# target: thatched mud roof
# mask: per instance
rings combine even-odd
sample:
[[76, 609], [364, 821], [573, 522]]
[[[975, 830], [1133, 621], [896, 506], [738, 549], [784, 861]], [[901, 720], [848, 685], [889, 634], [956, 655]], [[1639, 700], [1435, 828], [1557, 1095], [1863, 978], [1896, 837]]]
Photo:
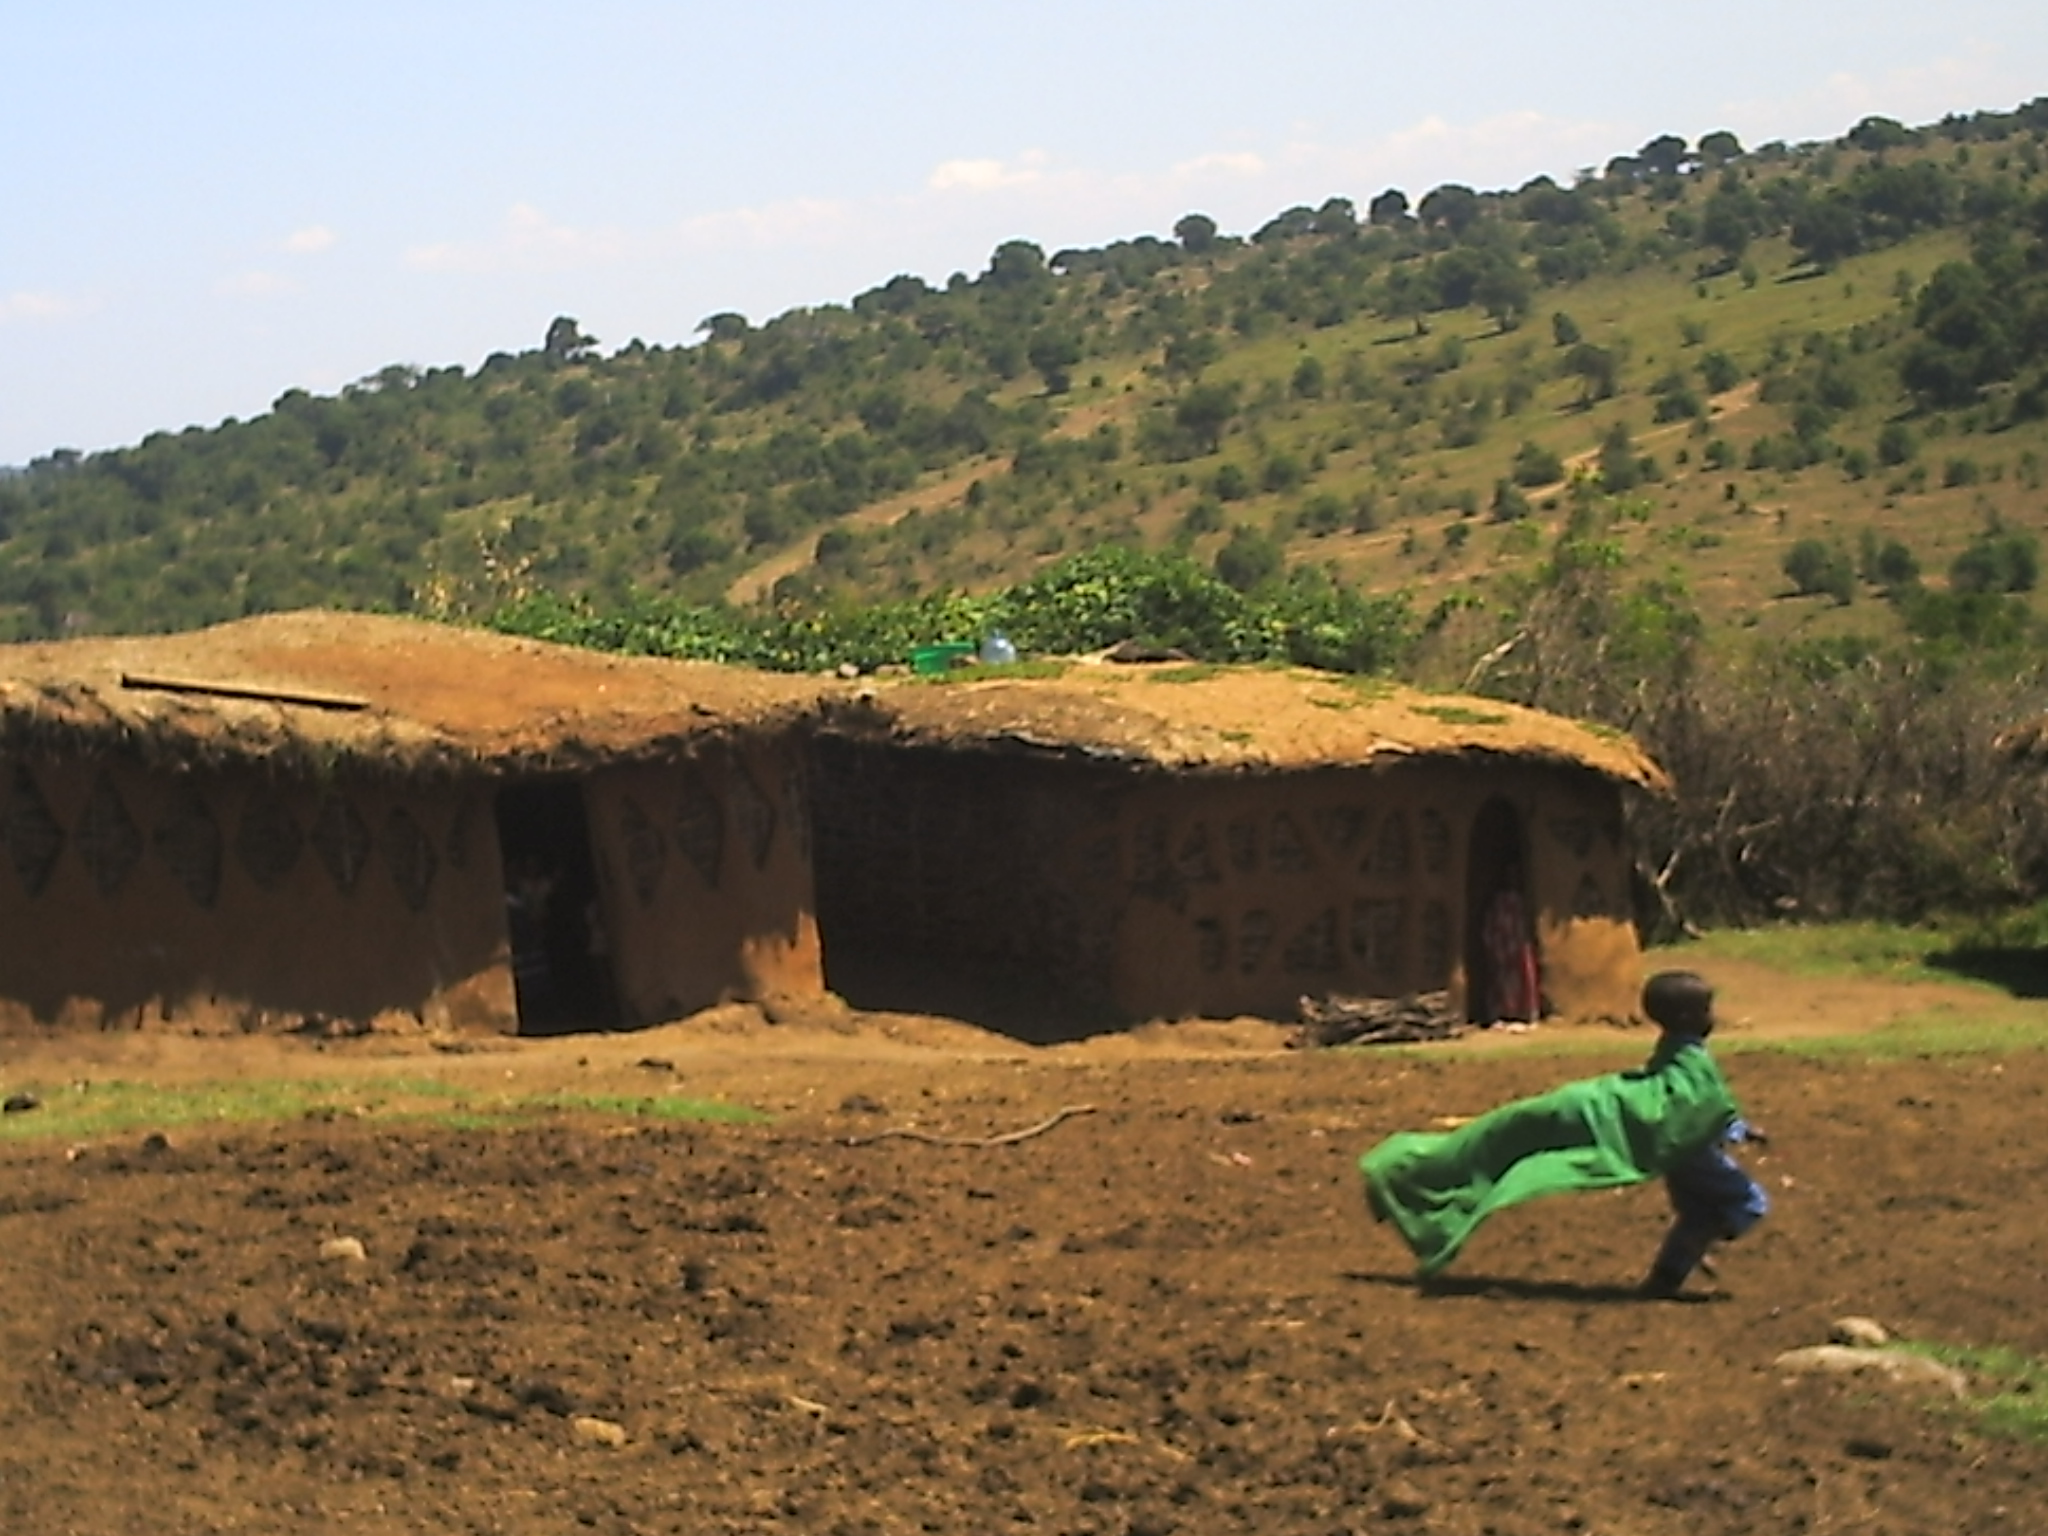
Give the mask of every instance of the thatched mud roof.
[[773, 728], [810, 712], [818, 694], [816, 681], [706, 664], [622, 657], [404, 618], [312, 611], [259, 617], [183, 634], [0, 646], [0, 747], [120, 752], [168, 767], [241, 761], [278, 768], [349, 765], [388, 772], [554, 770], [667, 755], [693, 739]]
[[1671, 791], [1666, 774], [1630, 738], [1546, 713], [1481, 698], [1429, 694], [1380, 681], [1297, 669], [1103, 666], [1074, 665], [1060, 676], [909, 682], [866, 688], [855, 700], [828, 707], [825, 728], [838, 733], [962, 750], [1011, 748], [1075, 754], [1177, 772], [1254, 773], [1342, 766], [1381, 766], [1422, 758], [1536, 762], [1574, 766], [1660, 794]]
[[353, 767], [393, 773], [572, 771], [599, 763], [666, 757], [703, 738], [778, 729], [812, 719], [834, 734], [952, 749], [1042, 751], [1175, 772], [1247, 773], [1386, 764], [1412, 759], [1523, 760], [1574, 766], [1660, 793], [1670, 789], [1663, 772], [1628, 737], [1493, 700], [1425, 694], [1381, 681], [1297, 670], [1074, 663], [1059, 676], [976, 675], [970, 668], [942, 681], [813, 679], [710, 664], [624, 657], [403, 618], [313, 611], [259, 617], [183, 634], [0, 646], [0, 748], [120, 752], [163, 767], [247, 761], [276, 769]]

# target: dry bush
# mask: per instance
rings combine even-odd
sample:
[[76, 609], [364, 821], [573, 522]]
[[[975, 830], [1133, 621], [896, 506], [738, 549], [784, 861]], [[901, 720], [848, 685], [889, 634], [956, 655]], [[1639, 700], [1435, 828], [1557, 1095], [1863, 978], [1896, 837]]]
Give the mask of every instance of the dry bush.
[[1991, 678], [1957, 675], [1908, 657], [1875, 657], [1816, 677], [1783, 660], [1700, 672], [1661, 695], [1629, 726], [1679, 786], [1673, 801], [1639, 803], [1633, 816], [1642, 866], [1666, 922], [1680, 914], [1697, 923], [1743, 923], [1778, 916], [1919, 921], [1935, 913], [1985, 911], [2033, 896], [2048, 877], [2048, 801], [2036, 776], [1996, 749], [1996, 738], [2014, 719], [2015, 691]]
[[1612, 565], [1561, 544], [1544, 584], [1529, 594], [1507, 638], [1487, 651], [1464, 679], [1475, 690], [1627, 730], [1671, 773], [1677, 793], [1669, 802], [1644, 797], [1631, 808], [1645, 926], [1654, 931], [1785, 918], [1916, 921], [1938, 913], [1985, 912], [2048, 892], [2048, 777], [1996, 746], [2001, 732], [2048, 709], [2048, 676], [2032, 661], [1997, 671], [1988, 658], [1937, 660], [1906, 646], [1738, 658], [1707, 648], [1687, 605], [1650, 585], [1623, 591]]

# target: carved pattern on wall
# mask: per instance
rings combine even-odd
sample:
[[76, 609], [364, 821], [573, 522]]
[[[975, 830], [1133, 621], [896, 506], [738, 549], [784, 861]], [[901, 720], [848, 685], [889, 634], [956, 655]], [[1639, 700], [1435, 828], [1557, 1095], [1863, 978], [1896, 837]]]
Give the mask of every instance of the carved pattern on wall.
[[734, 762], [730, 776], [731, 794], [735, 818], [741, 835], [746, 842], [754, 867], [758, 870], [764, 868], [771, 848], [776, 822], [776, 808], [763, 792], [743, 763]]
[[1420, 990], [1437, 990], [1448, 986], [1452, 968], [1451, 922], [1447, 905], [1440, 901], [1425, 902], [1420, 915], [1417, 983]]
[[1223, 921], [1215, 917], [1206, 917], [1195, 921], [1196, 957], [1198, 966], [1204, 973], [1213, 974], [1221, 972], [1227, 964], [1228, 948]]
[[1585, 858], [1592, 848], [1597, 833], [1594, 821], [1590, 816], [1554, 816], [1548, 819], [1547, 827], [1553, 837], [1580, 859]]
[[1214, 883], [1220, 878], [1210, 853], [1207, 823], [1195, 822], [1182, 839], [1175, 861], [1176, 873], [1187, 883]]
[[386, 821], [385, 858], [401, 898], [409, 910], [422, 913], [427, 907], [437, 869], [437, 858], [432, 841], [414, 816], [402, 807], [393, 807]]
[[1610, 910], [1603, 889], [1591, 872], [1583, 872], [1577, 884], [1572, 901], [1572, 913], [1575, 918], [1589, 918], [1607, 915]]
[[290, 873], [300, 856], [304, 835], [295, 817], [277, 794], [267, 786], [256, 788], [244, 806], [236, 834], [235, 852], [246, 871], [262, 890], [276, 889]]
[[622, 803], [620, 814], [621, 832], [629, 881], [641, 906], [650, 906], [658, 893], [665, 868], [667, 850], [666, 841], [660, 829], [633, 798], [627, 796]]
[[34, 898], [42, 893], [62, 852], [65, 836], [26, 765], [17, 764], [11, 773], [4, 813], [0, 813], [0, 840], [6, 843], [10, 860], [27, 896]]
[[1441, 813], [1431, 808], [1425, 808], [1418, 815], [1418, 839], [1422, 868], [1426, 874], [1440, 875], [1446, 872], [1450, 864], [1451, 848], [1451, 833], [1448, 821]]
[[76, 830], [76, 845], [80, 856], [102, 896], [114, 895], [143, 853], [143, 835], [123, 802], [109, 774], [103, 769], [97, 774]]
[[721, 803], [711, 790], [698, 764], [685, 764], [681, 774], [681, 793], [674, 821], [675, 842], [709, 889], [716, 890], [719, 885], [726, 822]]
[[1273, 870], [1283, 873], [1301, 873], [1311, 869], [1313, 862], [1309, 848], [1297, 824], [1289, 813], [1282, 811], [1273, 815], [1268, 845], [1268, 861]]
[[1289, 942], [1283, 954], [1283, 963], [1288, 971], [1296, 973], [1329, 973], [1337, 971], [1341, 964], [1338, 940], [1338, 916], [1336, 907], [1329, 907], [1298, 932]]
[[1327, 848], [1337, 855], [1348, 856], [1357, 845], [1365, 830], [1369, 815], [1363, 806], [1345, 805], [1318, 809], [1313, 814], [1313, 823], [1318, 836]]
[[1260, 865], [1258, 823], [1249, 819], [1232, 820], [1226, 827], [1226, 846], [1230, 866], [1235, 872], [1248, 874], [1256, 872]]
[[1368, 979], [1381, 987], [1396, 988], [1406, 974], [1407, 902], [1400, 898], [1356, 900], [1352, 903], [1349, 938], [1350, 948]]
[[372, 843], [370, 830], [352, 804], [337, 794], [330, 793], [325, 797], [315, 820], [309, 840], [337, 888], [345, 894], [352, 892], [368, 859]]
[[1238, 962], [1240, 970], [1246, 974], [1256, 973], [1261, 967], [1275, 935], [1275, 924], [1271, 912], [1262, 908], [1247, 910], [1238, 921]]
[[1161, 815], [1148, 817], [1138, 822], [1132, 829], [1132, 869], [1131, 888], [1135, 894], [1173, 903], [1182, 886], [1168, 860], [1169, 825], [1166, 818]]
[[1390, 880], [1404, 878], [1408, 875], [1410, 866], [1410, 849], [1408, 825], [1405, 813], [1397, 810], [1386, 814], [1380, 825], [1372, 853], [1363, 870], [1379, 879]]
[[180, 784], [173, 804], [151, 833], [154, 849], [194, 902], [203, 909], [211, 909], [218, 898], [223, 856], [221, 831], [204, 798], [189, 784]]

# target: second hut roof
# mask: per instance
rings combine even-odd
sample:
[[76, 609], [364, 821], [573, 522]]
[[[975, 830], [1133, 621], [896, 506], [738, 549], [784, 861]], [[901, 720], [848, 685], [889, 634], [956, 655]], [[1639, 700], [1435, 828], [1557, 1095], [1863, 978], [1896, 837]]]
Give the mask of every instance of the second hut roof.
[[1431, 694], [1378, 680], [1298, 669], [1078, 664], [1053, 677], [981, 675], [968, 668], [945, 682], [901, 682], [864, 689], [853, 706], [830, 710], [826, 727], [847, 734], [883, 734], [909, 743], [956, 749], [1014, 748], [1066, 752], [1183, 772], [1268, 772], [1339, 766], [1378, 766], [1419, 758], [1497, 758], [1570, 765], [1661, 794], [1672, 787], [1662, 769], [1627, 735], [1496, 700]]

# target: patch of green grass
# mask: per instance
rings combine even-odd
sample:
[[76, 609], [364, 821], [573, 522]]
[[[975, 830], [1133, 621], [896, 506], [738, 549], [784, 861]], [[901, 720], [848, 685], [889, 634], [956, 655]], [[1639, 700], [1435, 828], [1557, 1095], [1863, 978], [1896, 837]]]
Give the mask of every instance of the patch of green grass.
[[483, 1129], [519, 1123], [550, 1114], [586, 1113], [619, 1118], [754, 1123], [768, 1120], [768, 1115], [744, 1105], [672, 1095], [547, 1094], [491, 1098], [459, 1086], [429, 1079], [373, 1078], [350, 1082], [314, 1080], [258, 1080], [166, 1086], [117, 1081], [63, 1085], [9, 1084], [10, 1091], [32, 1091], [41, 1101], [40, 1108], [0, 1118], [0, 1139], [19, 1141], [38, 1139], [80, 1141], [198, 1125], [257, 1124], [316, 1118], [424, 1119], [451, 1129]]
[[1649, 969], [1671, 964], [1699, 970], [1718, 958], [1742, 960], [1807, 977], [1857, 977], [1893, 982], [1956, 982], [1957, 973], [1932, 962], [1952, 949], [1953, 940], [1936, 929], [1867, 922], [1717, 930], [1681, 945], [1651, 950], [1645, 957]]
[[169, 1086], [114, 1081], [45, 1087], [15, 1084], [10, 1089], [28, 1088], [42, 1100], [40, 1109], [0, 1118], [0, 1139], [17, 1140], [44, 1138], [83, 1139], [203, 1123], [272, 1122], [333, 1113], [372, 1114], [387, 1112], [395, 1104], [460, 1097], [462, 1091], [432, 1080], [367, 1079], [354, 1083], [314, 1080], [261, 1080]]
[[955, 684], [981, 682], [996, 680], [1049, 679], [1065, 676], [1072, 669], [1072, 663], [1059, 659], [1032, 659], [994, 665], [979, 664], [958, 666], [937, 674], [915, 674], [908, 680], [918, 685], [943, 687]]
[[1797, 1057], [1884, 1060], [2012, 1053], [2019, 1051], [2048, 1049], [2048, 1024], [2027, 1020], [1967, 1017], [1943, 1008], [1905, 1016], [1877, 1030], [1849, 1034], [1779, 1038], [1715, 1037], [1714, 1046], [1719, 1055], [1770, 1053]]
[[765, 1123], [772, 1117], [754, 1108], [725, 1101], [688, 1098], [677, 1095], [644, 1096], [589, 1094], [554, 1094], [516, 1101], [518, 1108], [558, 1112], [586, 1112], [619, 1117], [746, 1124]]
[[1226, 670], [1222, 665], [1202, 663], [1198, 664], [1163, 666], [1151, 669], [1142, 674], [1146, 681], [1171, 684], [1199, 682], [1222, 674]]
[[1391, 678], [1374, 674], [1333, 674], [1318, 672], [1302, 674], [1306, 679], [1342, 688], [1368, 702], [1376, 702], [1392, 697], [1397, 686]]
[[2048, 1442], [2048, 1363], [2001, 1346], [1962, 1346], [1903, 1340], [1897, 1346], [1965, 1371], [1977, 1385], [1990, 1389], [1971, 1398], [1964, 1408], [1985, 1432], [2011, 1438]]

